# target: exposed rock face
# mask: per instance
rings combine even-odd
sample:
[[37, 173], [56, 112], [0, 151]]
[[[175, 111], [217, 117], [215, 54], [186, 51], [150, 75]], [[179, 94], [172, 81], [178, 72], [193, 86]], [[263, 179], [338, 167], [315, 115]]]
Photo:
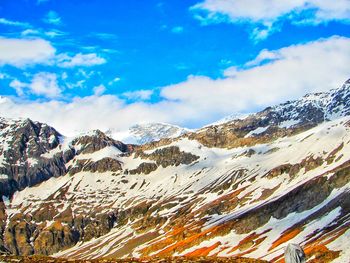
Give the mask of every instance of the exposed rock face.
[[[79, 232], [72, 229], [68, 226], [63, 226], [61, 222], [56, 222], [49, 227], [39, 232], [37, 237], [35, 238], [34, 245], [34, 250], [35, 254], [46, 255], [55, 253], [63, 249], [67, 249], [77, 243], [79, 239]], [[32, 253], [18, 253], [22, 255], [28, 255]]]
[[[23, 189], [29, 186], [34, 186], [53, 177], [60, 177], [68, 173], [72, 175], [81, 171], [94, 173], [115, 172], [122, 170], [121, 162], [115, 158], [105, 157], [96, 161], [88, 159], [73, 159], [80, 155], [91, 154], [107, 147], [115, 148], [121, 155], [128, 154], [133, 150], [134, 146], [121, 143], [110, 138], [101, 132], [97, 131], [75, 138], [66, 146], [59, 143], [65, 139], [54, 129], [47, 125], [29, 120], [11, 120], [0, 118], [0, 198], [6, 196], [10, 198], [15, 191]], [[108, 232], [113, 224], [104, 215], [98, 216], [101, 220], [101, 226], [95, 225], [94, 220], [80, 221], [74, 218], [71, 209], [60, 211], [63, 206], [56, 207], [50, 204], [39, 209], [30, 214], [19, 213], [12, 217], [10, 223], [6, 225], [6, 221], [8, 216], [5, 212], [6, 208], [1, 198], [0, 207], [0, 250], [9, 252], [18, 255], [29, 255], [34, 253], [45, 254], [51, 254], [72, 246], [82, 239], [86, 240]], [[59, 220], [47, 228], [43, 222], [51, 221], [54, 217]], [[25, 218], [25, 222], [21, 220]]]
[[80, 160], [76, 160], [73, 167], [69, 167], [69, 173], [72, 175], [79, 172], [83, 171], [88, 172], [97, 172], [101, 173], [109, 171], [114, 172], [116, 172], [122, 170], [122, 168], [121, 164], [118, 160], [111, 158], [107, 157], [97, 161], [93, 161], [84, 159]]
[[[95, 172], [112, 171], [116, 171], [121, 170], [121, 166], [118, 160], [110, 158], [105, 158], [96, 162], [88, 160], [78, 161], [75, 167], [69, 166], [67, 170], [66, 164], [79, 154], [90, 154], [109, 146], [114, 147], [123, 153], [127, 153], [133, 151], [134, 147], [112, 139], [100, 131], [96, 131], [88, 135], [84, 135], [76, 138], [71, 142], [69, 148], [63, 149], [59, 142], [63, 137], [54, 129], [45, 124], [34, 122], [28, 119], [15, 121], [3, 119], [0, 119], [1, 134], [0, 154], [2, 162], [0, 165], [0, 192], [4, 195], [9, 196], [17, 190], [21, 190], [28, 186], [33, 186], [51, 178], [61, 176], [67, 173], [72, 167], [72, 174], [82, 170]], [[56, 149], [56, 153], [48, 158], [44, 155]]]
[[143, 173], [144, 174], [148, 174], [154, 171], [158, 168], [158, 165], [154, 163], [149, 163], [143, 162], [135, 169], [129, 171], [130, 174], [139, 174]]
[[77, 154], [86, 154], [93, 153], [104, 148], [108, 146], [112, 146], [117, 148], [118, 149], [122, 152], [128, 152], [132, 150], [134, 146], [130, 145], [127, 145], [119, 141], [117, 141], [109, 137], [102, 132], [98, 130], [91, 132], [91, 134], [85, 135], [78, 137], [72, 141], [72, 145], [75, 146], [79, 145], [81, 149], [77, 150]]
[[13, 121], [1, 118], [0, 121], [0, 134], [1, 140], [0, 149], [0, 153], [2, 164], [0, 162], [0, 172], [3, 176], [0, 180], [0, 192], [4, 195], [10, 195], [16, 190], [35, 185], [52, 177], [61, 176], [66, 172], [62, 158], [57, 158], [50, 160], [42, 160], [40, 156], [45, 153], [55, 148], [59, 145], [59, 139], [61, 136], [56, 130], [46, 125], [29, 120]]
[[136, 157], [140, 156], [141, 158], [145, 159], [149, 159], [155, 161], [158, 166], [160, 165], [164, 168], [168, 167], [169, 166], [177, 166], [181, 164], [186, 164], [186, 165], [190, 164], [200, 158], [197, 156], [186, 152], [180, 151], [179, 147], [175, 146], [170, 146], [164, 148], [158, 149], [151, 153], [152, 154], [147, 154], [143, 152], [138, 152], [136, 153]]

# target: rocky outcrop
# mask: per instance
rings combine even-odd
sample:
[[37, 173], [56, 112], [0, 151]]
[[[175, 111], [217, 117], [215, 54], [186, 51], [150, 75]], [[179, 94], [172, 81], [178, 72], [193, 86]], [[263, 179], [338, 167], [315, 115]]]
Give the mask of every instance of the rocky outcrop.
[[118, 160], [111, 158], [107, 157], [105, 158], [100, 159], [102, 160], [95, 161], [83, 159], [74, 161], [74, 162], [73, 166], [68, 167], [68, 170], [71, 175], [75, 174], [82, 171], [87, 172], [93, 172], [93, 173], [97, 172], [101, 173], [108, 172], [116, 172], [122, 170], [122, 168], [121, 164]]
[[309, 156], [301, 161], [302, 162], [291, 165], [293, 164], [283, 164], [276, 167], [270, 170], [266, 175], [269, 179], [271, 179], [275, 177], [277, 177], [283, 174], [288, 174], [291, 178], [292, 180], [300, 171], [300, 170], [304, 168], [304, 172], [307, 172], [316, 168], [322, 165], [324, 161], [321, 157], [318, 157], [314, 158], [313, 156]]
[[136, 169], [133, 169], [127, 172], [132, 175], [135, 174], [149, 174], [154, 171], [158, 168], [157, 164], [153, 163], [148, 163], [144, 162], [140, 164]]
[[156, 162], [157, 165], [162, 167], [165, 168], [169, 166], [179, 166], [180, 164], [184, 164], [188, 165], [195, 161], [199, 159], [199, 156], [193, 155], [193, 154], [182, 151], [180, 151], [180, 148], [176, 146], [168, 146], [170, 147], [166, 147], [159, 149], [158, 149], [153, 152], [149, 154], [147, 154], [143, 152], [136, 152], [135, 157], [140, 157], [144, 159], [148, 159]]
[[[57, 252], [63, 249], [69, 248], [78, 242], [80, 236], [79, 232], [73, 229], [69, 226], [56, 221], [53, 224], [39, 232], [33, 243], [33, 246], [35, 254], [44, 255], [49, 255]], [[20, 255], [30, 255], [30, 253], [20, 253]]]
[[99, 130], [95, 130], [89, 134], [78, 137], [72, 141], [72, 145], [76, 147], [78, 146], [77, 154], [86, 154], [93, 153], [106, 147], [111, 146], [115, 147], [121, 151], [122, 152], [130, 152], [132, 151], [134, 146], [132, 145], [127, 145], [119, 141], [117, 141], [109, 137], [104, 133]]

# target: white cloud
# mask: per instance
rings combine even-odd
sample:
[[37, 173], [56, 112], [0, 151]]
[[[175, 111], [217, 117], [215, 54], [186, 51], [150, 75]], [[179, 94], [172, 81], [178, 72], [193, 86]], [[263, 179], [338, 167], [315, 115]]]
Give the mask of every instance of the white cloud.
[[203, 76], [193, 76], [181, 83], [161, 88], [162, 99], [155, 103], [135, 102], [128, 104], [122, 99], [116, 96], [106, 95], [96, 95], [80, 98], [76, 98], [70, 102], [59, 101], [20, 103], [9, 99], [0, 104], [0, 111], [4, 115], [9, 117], [22, 116], [49, 123], [66, 135], [71, 135], [78, 131], [93, 129], [124, 129], [136, 123], [143, 122], [166, 122], [193, 127], [203, 125], [227, 115], [239, 112], [251, 112], [281, 102], [299, 97], [309, 92], [326, 90], [340, 87], [345, 80], [349, 78], [350, 50], [350, 38], [333, 37], [328, 39], [321, 40], [300, 45], [295, 45], [277, 50], [263, 50], [252, 63], [247, 63], [246, 68], [228, 68], [227, 76], [220, 79], [213, 79]]
[[20, 81], [16, 79], [14, 80], [12, 80], [9, 85], [11, 87], [15, 90], [18, 95], [19, 96], [23, 96], [24, 94], [24, 88], [28, 87], [27, 86], [27, 84]]
[[250, 37], [253, 41], [258, 42], [265, 39], [271, 34], [280, 30], [281, 29], [277, 26], [276, 26], [271, 22], [264, 22], [263, 24], [257, 25], [255, 26], [250, 34]]
[[43, 34], [48, 37], [51, 38], [61, 37], [66, 35], [66, 33], [62, 31], [53, 29], [50, 31], [44, 32]]
[[67, 83], [65, 83], [67, 88], [69, 89], [82, 88], [83, 88], [85, 83], [86, 83], [86, 80], [84, 79], [82, 80], [80, 80], [74, 83], [65, 82]]
[[[334, 37], [329, 39], [312, 42], [304, 45], [296, 45], [273, 51], [269, 51], [263, 50], [252, 63], [247, 63], [256, 66], [245, 69], [238, 70], [230, 67], [227, 71], [233, 70], [233, 72], [226, 72], [227, 76], [233, 76], [214, 80], [204, 76], [191, 77], [185, 82], [164, 88], [161, 93], [166, 99], [180, 101], [187, 105], [194, 107], [206, 114], [215, 111], [219, 113], [225, 114], [242, 111], [250, 111], [253, 109], [260, 108], [286, 100], [296, 98], [308, 92], [327, 90], [333, 88], [340, 86], [342, 82], [349, 78], [349, 72], [347, 66], [350, 61], [350, 39], [338, 37]], [[256, 65], [262, 58], [267, 62], [261, 65]]]
[[108, 82], [108, 85], [113, 85], [115, 83], [120, 81], [122, 79], [119, 77], [115, 77], [114, 79]]
[[30, 90], [33, 94], [40, 95], [42, 95], [46, 97], [53, 98], [60, 96], [61, 90], [58, 85], [57, 81], [57, 77], [56, 74], [44, 72], [40, 72], [42, 73], [38, 73], [33, 77], [32, 82], [29, 86]]
[[281, 52], [272, 51], [266, 50], [268, 49], [263, 49], [254, 60], [250, 61], [246, 63], [246, 66], [256, 66], [264, 62], [266, 62], [283, 58], [280, 53]]
[[18, 67], [22, 67], [35, 64], [42, 63], [46, 63], [54, 57], [56, 49], [47, 41], [42, 39], [18, 39], [4, 38], [0, 38], [0, 66], [5, 64], [12, 65]]
[[47, 102], [17, 103], [13, 100], [9, 99], [0, 104], [0, 109], [4, 116], [11, 117], [30, 117], [35, 120], [45, 122], [53, 126], [65, 135], [73, 135], [78, 132], [95, 129], [107, 130], [112, 127], [128, 127], [132, 120], [134, 122], [148, 121], [153, 120], [155, 115], [159, 119], [159, 114], [150, 110], [144, 111], [144, 105], [133, 105], [126, 107], [123, 101], [116, 96], [106, 95], [101, 96], [92, 96], [81, 98], [76, 98], [71, 102], [67, 103], [60, 101], [54, 100]]
[[51, 11], [48, 12], [44, 18], [43, 21], [48, 24], [57, 25], [61, 25], [62, 23], [61, 18], [58, 14], [57, 12], [51, 10]]
[[106, 60], [103, 58], [98, 56], [96, 53], [84, 54], [78, 53], [80, 54], [77, 54], [72, 57], [66, 54], [62, 54], [57, 56], [57, 61], [58, 61], [57, 65], [61, 67], [67, 68], [79, 66], [83, 66], [87, 67], [91, 66], [100, 65], [106, 63]]
[[[84, 54], [80, 53], [70, 56], [67, 54], [60, 54], [56, 55], [56, 49], [52, 46], [50, 42], [40, 38], [29, 39], [23, 38], [6, 38], [0, 37], [0, 66], [7, 65], [11, 65], [17, 67], [25, 67], [37, 64], [55, 65], [66, 68], [79, 67], [89, 67], [106, 63], [106, 60], [95, 53]], [[22, 36], [32, 35], [39, 32], [29, 29], [22, 32]]]
[[36, 36], [40, 35], [40, 31], [32, 29], [27, 29], [21, 32], [21, 36]]
[[261, 39], [266, 38], [268, 34], [274, 31], [275, 27], [271, 27], [277, 20], [289, 20], [296, 24], [318, 24], [336, 20], [337, 21], [350, 22], [350, 2], [347, 0], [287, 0], [206, 0], [193, 6], [191, 10], [195, 12], [195, 17], [204, 24], [225, 22], [240, 23], [245, 23], [260, 24], [261, 29], [255, 28], [252, 33], [252, 37], [256, 36]]
[[95, 96], [100, 96], [106, 91], [106, 87], [104, 85], [101, 85], [94, 87], [93, 90]]
[[46, 37], [53, 38], [65, 36], [67, 34], [64, 32], [59, 30], [53, 29], [49, 31], [45, 31], [36, 29], [27, 29], [21, 32], [21, 34], [22, 37], [38, 37], [36, 38], [42, 37]]
[[130, 100], [148, 100], [152, 96], [153, 92], [152, 90], [138, 90], [136, 91], [126, 92], [122, 94], [123, 96], [124, 97]]
[[225, 15], [233, 21], [246, 20], [250, 20], [254, 22], [268, 22], [277, 20], [279, 18], [288, 14], [297, 15], [304, 11], [309, 11], [314, 10], [315, 12], [309, 16], [310, 22], [317, 23], [333, 20], [350, 20], [350, 4], [348, 0], [286, 0], [282, 1], [278, 0], [206, 0], [196, 5], [191, 8], [207, 11], [208, 18], [215, 19], [216, 16], [221, 15]]
[[9, 20], [4, 18], [0, 18], [0, 24], [11, 26], [24, 27], [30, 27], [30, 24], [25, 22], [21, 22]]
[[50, 98], [55, 98], [60, 96], [61, 90], [58, 85], [57, 78], [56, 74], [44, 72], [41, 72], [34, 75], [32, 79], [31, 83], [25, 83], [15, 79], [10, 82], [9, 86], [15, 89], [16, 93], [20, 96], [24, 96], [27, 92], [33, 94]]

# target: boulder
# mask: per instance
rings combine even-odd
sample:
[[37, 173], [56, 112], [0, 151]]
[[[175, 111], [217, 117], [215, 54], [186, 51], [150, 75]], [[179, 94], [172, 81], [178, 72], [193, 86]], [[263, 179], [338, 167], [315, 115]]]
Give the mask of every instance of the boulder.
[[288, 263], [305, 263], [306, 261], [306, 257], [304, 252], [300, 245], [291, 243], [289, 244], [288, 244], [285, 250], [285, 262]]

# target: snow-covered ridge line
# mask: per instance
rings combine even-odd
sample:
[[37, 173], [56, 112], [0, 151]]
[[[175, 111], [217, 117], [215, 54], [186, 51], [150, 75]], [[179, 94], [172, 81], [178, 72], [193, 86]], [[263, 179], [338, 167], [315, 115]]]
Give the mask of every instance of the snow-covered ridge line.
[[116, 131], [110, 130], [105, 133], [117, 140], [123, 141], [125, 143], [139, 144], [143, 144], [162, 139], [167, 138], [175, 138], [189, 132], [193, 132], [193, 130], [185, 128], [179, 126], [166, 123], [145, 123], [141, 124], [137, 124], [131, 127], [126, 131]]

